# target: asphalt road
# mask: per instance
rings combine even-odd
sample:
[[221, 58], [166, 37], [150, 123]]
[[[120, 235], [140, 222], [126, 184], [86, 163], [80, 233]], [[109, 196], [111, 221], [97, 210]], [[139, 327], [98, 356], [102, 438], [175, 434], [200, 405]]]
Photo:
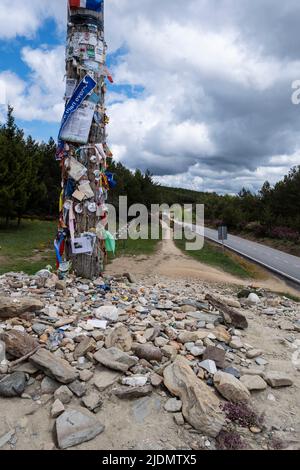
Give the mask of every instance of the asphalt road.
[[[274, 272], [300, 285], [300, 257], [293, 256], [267, 246], [232, 235], [228, 235], [228, 240], [224, 242], [224, 245], [236, 252], [252, 260]], [[205, 237], [219, 243], [218, 238], [218, 233], [216, 230], [205, 228]], [[201, 229], [194, 225], [192, 229], [201, 235]]]

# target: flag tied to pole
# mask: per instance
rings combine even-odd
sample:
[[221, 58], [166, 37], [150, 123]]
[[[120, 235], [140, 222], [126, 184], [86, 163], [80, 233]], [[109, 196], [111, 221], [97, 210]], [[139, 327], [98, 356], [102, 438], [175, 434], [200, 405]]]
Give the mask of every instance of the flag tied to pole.
[[104, 0], [69, 0], [69, 4], [71, 9], [74, 8], [84, 8], [98, 12], [101, 12], [103, 3]]

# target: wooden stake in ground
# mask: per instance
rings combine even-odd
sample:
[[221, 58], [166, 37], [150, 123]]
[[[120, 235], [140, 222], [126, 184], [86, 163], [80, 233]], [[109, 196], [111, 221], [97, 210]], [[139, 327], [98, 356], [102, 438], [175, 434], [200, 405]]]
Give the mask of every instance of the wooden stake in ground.
[[97, 277], [102, 273], [105, 256], [105, 239], [98, 234], [105, 234], [107, 212], [105, 204], [109, 187], [106, 158], [112, 156], [106, 144], [106, 134], [105, 127], [108, 121], [105, 106], [106, 78], [112, 80], [105, 65], [106, 47], [104, 36], [104, 0], [91, 0], [86, 4], [90, 9], [77, 7], [84, 4], [77, 0], [68, 0], [68, 29], [66, 55], [66, 108], [59, 137], [58, 158], [61, 162], [63, 187], [60, 204], [60, 227], [56, 244], [56, 250], [60, 274], [63, 275], [63, 271], [66, 266], [64, 256], [72, 263], [72, 268], [78, 276], [90, 279]]

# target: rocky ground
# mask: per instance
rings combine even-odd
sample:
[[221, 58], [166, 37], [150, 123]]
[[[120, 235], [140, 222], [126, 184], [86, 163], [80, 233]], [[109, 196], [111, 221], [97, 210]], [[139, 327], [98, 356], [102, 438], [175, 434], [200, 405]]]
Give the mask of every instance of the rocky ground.
[[262, 289], [254, 291], [222, 284], [209, 284], [192, 279], [178, 280], [149, 276], [137, 281], [131, 275], [101, 278], [93, 282], [70, 276], [66, 281], [59, 281], [54, 274], [44, 271], [32, 277], [18, 273], [8, 273], [0, 278], [0, 449], [46, 449], [65, 448], [90, 449], [208, 449], [224, 448], [271, 449], [300, 449], [300, 304]]

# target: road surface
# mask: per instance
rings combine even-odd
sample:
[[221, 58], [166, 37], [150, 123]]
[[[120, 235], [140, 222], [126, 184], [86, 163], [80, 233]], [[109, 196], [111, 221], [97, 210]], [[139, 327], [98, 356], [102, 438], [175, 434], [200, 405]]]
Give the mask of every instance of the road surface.
[[[224, 242], [224, 245], [230, 249], [254, 261], [268, 269], [300, 285], [300, 258], [269, 247], [258, 243], [254, 242], [232, 235], [228, 235], [228, 240]], [[221, 243], [218, 239], [218, 233], [216, 230], [205, 228], [205, 237], [216, 242]], [[193, 230], [200, 234], [202, 233], [200, 227], [193, 225]]]

